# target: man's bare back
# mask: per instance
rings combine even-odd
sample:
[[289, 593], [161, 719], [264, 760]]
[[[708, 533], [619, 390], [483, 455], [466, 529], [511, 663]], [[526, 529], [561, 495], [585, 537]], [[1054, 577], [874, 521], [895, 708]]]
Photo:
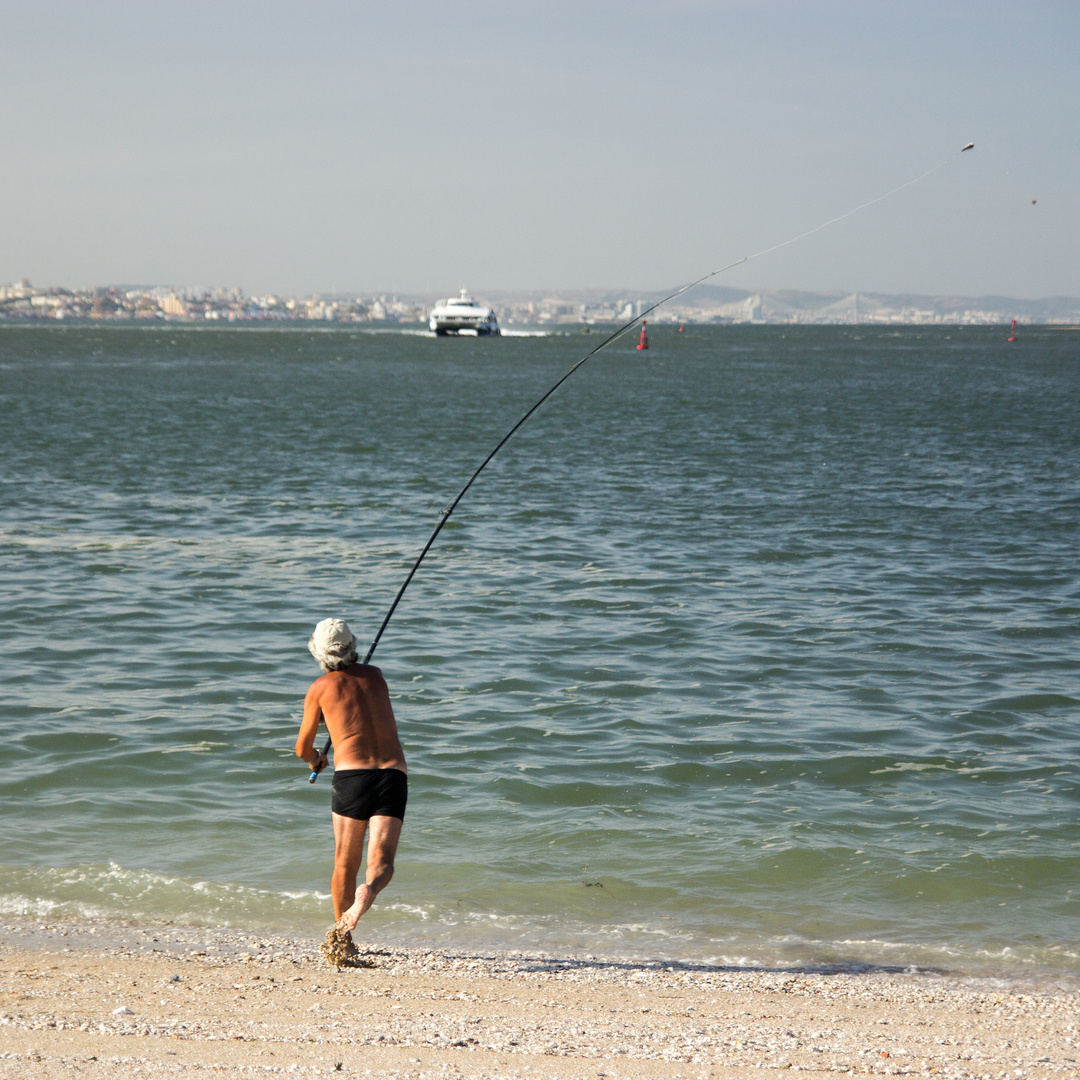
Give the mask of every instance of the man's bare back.
[[315, 742], [320, 722], [325, 723], [333, 744], [335, 769], [376, 769], [395, 768], [407, 773], [404, 754], [398, 735], [387, 686], [378, 667], [353, 663], [341, 670], [328, 672], [311, 684], [305, 699], [304, 716], [297, 742], [296, 754], [313, 767], [322, 760], [315, 750]]
[[[407, 800], [406, 764], [386, 683], [377, 667], [356, 663], [355, 639], [344, 620], [330, 619], [319, 623], [308, 647], [326, 673], [312, 683], [305, 698], [304, 714], [296, 745], [296, 754], [318, 773], [329, 763], [315, 744], [320, 724], [325, 722], [334, 750], [334, 770], [332, 816], [335, 839], [335, 863], [331, 889], [338, 929], [350, 932], [391, 878]], [[356, 888], [366, 834], [368, 840], [366, 881]]]

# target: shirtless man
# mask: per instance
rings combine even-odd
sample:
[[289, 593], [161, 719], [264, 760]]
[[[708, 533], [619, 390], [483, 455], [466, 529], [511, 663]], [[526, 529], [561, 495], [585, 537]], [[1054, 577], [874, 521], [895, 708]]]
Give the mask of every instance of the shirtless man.
[[[327, 619], [317, 624], [308, 648], [325, 673], [308, 688], [295, 753], [317, 772], [329, 764], [315, 743], [320, 721], [325, 723], [334, 747], [334, 775], [332, 785], [332, 818], [335, 840], [335, 862], [331, 888], [337, 926], [349, 933], [392, 877], [407, 798], [406, 765], [386, 684], [378, 667], [357, 663], [356, 639], [343, 619]], [[366, 882], [356, 888], [364, 841], [369, 825]]]

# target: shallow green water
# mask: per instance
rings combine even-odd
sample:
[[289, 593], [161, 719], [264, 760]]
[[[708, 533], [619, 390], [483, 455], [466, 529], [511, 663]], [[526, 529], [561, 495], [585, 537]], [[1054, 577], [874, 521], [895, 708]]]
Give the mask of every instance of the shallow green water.
[[[648, 354], [622, 343], [586, 364], [502, 454], [454, 515], [406, 596], [376, 656], [390, 683], [410, 765], [410, 802], [396, 879], [367, 922], [372, 939], [722, 960], [829, 960], [1078, 970], [1080, 631], [1080, 337], [1031, 328], [1011, 347], [998, 329], [857, 328], [658, 328]], [[361, 332], [0, 327], [0, 629], [5, 691], [0, 713], [0, 913], [48, 917], [131, 917], [317, 931], [328, 923], [329, 783], [310, 785], [291, 752], [304, 689], [318, 673], [304, 646], [317, 619], [342, 614], [368, 639], [442, 508], [517, 416], [586, 350], [583, 336], [454, 341]]]

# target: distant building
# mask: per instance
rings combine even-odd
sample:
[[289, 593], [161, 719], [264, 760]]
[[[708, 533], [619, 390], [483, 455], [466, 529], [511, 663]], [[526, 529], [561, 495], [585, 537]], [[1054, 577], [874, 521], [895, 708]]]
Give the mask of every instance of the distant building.
[[160, 301], [161, 308], [167, 316], [182, 317], [188, 315], [188, 305], [173, 292]]

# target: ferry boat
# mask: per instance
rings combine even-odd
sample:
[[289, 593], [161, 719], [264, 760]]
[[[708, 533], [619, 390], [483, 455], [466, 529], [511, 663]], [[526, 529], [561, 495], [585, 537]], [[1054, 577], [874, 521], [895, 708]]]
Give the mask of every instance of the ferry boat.
[[430, 330], [439, 336], [453, 335], [484, 336], [501, 336], [496, 314], [491, 308], [478, 305], [476, 301], [467, 295], [466, 289], [462, 289], [458, 297], [438, 301], [430, 313], [429, 324]]

